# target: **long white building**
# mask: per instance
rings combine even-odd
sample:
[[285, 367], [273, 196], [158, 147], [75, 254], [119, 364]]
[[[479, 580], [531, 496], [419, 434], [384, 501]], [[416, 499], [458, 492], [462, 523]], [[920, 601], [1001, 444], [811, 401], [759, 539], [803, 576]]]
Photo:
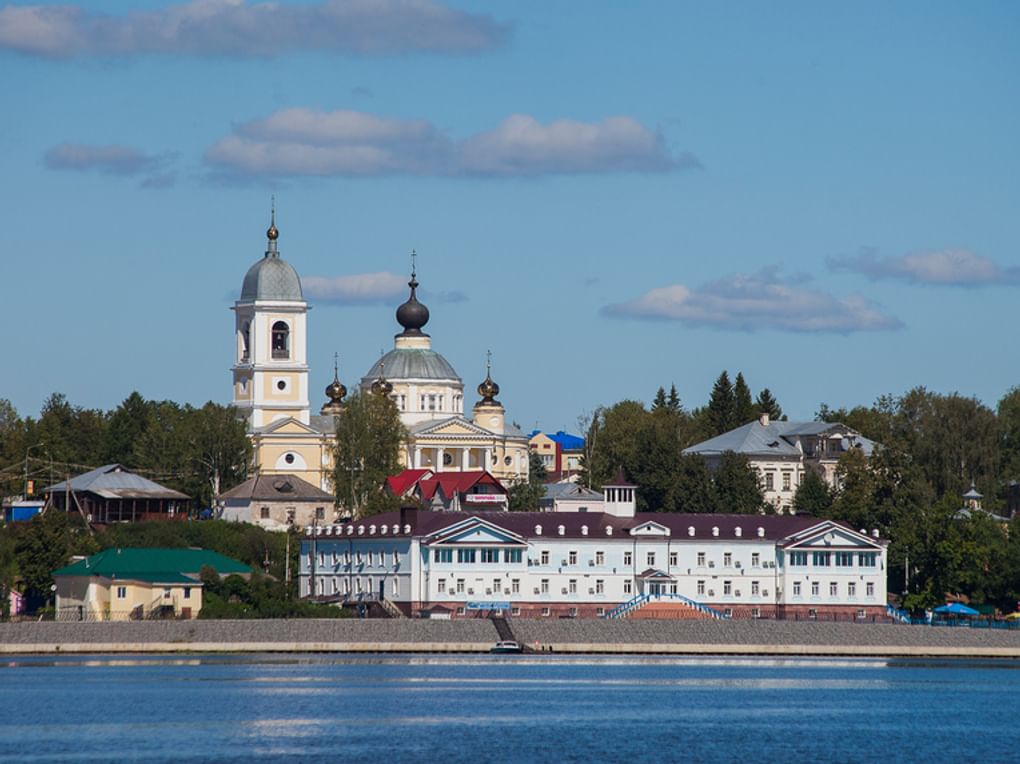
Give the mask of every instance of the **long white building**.
[[301, 548], [300, 587], [301, 595], [348, 603], [384, 601], [410, 615], [449, 614], [454, 618], [501, 611], [514, 617], [597, 617], [653, 605], [674, 607], [673, 618], [707, 613], [736, 617], [869, 619], [886, 614], [886, 540], [833, 521], [801, 516], [705, 515], [634, 512], [633, 489], [608, 490], [605, 511], [544, 513], [403, 511], [385, 514], [357, 522], [308, 529]]

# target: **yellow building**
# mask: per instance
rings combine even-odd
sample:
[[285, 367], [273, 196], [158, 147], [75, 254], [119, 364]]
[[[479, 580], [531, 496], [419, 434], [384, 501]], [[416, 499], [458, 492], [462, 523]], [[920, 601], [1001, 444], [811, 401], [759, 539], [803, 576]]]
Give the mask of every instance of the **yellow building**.
[[53, 572], [56, 589], [56, 619], [65, 621], [130, 620], [153, 618], [196, 618], [202, 607], [202, 585], [198, 575], [203, 567], [210, 567], [221, 576], [235, 574], [250, 577], [252, 569], [219, 553], [199, 549], [131, 548], [111, 548]]

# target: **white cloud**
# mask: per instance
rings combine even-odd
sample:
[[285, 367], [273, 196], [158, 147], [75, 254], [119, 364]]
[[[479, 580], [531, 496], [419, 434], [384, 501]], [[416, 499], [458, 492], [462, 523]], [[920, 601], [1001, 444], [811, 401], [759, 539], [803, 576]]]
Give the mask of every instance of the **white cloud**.
[[916, 284], [973, 287], [993, 285], [1020, 285], [1020, 267], [1003, 268], [987, 257], [965, 250], [944, 250], [912, 253], [898, 257], [881, 257], [869, 250], [854, 257], [830, 258], [828, 262], [831, 270], [860, 273], [873, 281], [884, 280], [898, 280]]
[[98, 172], [103, 174], [133, 177], [147, 175], [140, 185], [146, 188], [165, 188], [176, 183], [176, 173], [164, 171], [176, 159], [173, 153], [155, 154], [146, 154], [128, 146], [63, 143], [50, 148], [44, 155], [44, 162], [47, 168], [54, 170], [86, 172]]
[[861, 296], [851, 296], [840, 298], [820, 290], [806, 288], [795, 281], [779, 279], [775, 269], [770, 268], [751, 275], [734, 275], [694, 288], [678, 284], [653, 289], [632, 301], [603, 307], [602, 314], [612, 317], [678, 321], [695, 327], [707, 327], [749, 332], [770, 329], [783, 331], [813, 333], [844, 333], [898, 329], [902, 326], [900, 321], [879, 311]]
[[223, 173], [240, 177], [411, 175], [450, 176], [526, 176], [633, 171], [656, 172], [698, 167], [697, 160], [688, 154], [673, 156], [660, 135], [628, 117], [613, 117], [594, 124], [563, 120], [544, 125], [528, 115], [512, 115], [494, 130], [455, 141], [427, 121], [390, 119], [352, 110], [323, 112], [302, 108], [289, 108], [241, 125], [208, 149], [204, 159]]
[[301, 280], [304, 293], [308, 297], [326, 302], [344, 305], [362, 305], [392, 302], [407, 291], [407, 277], [387, 272], [377, 272], [334, 277], [312, 276], [305, 277]]
[[35, 56], [61, 58], [80, 56], [131, 56], [149, 54], [260, 57], [310, 50], [323, 50], [360, 55], [380, 55], [422, 52], [460, 54], [480, 52], [501, 45], [509, 36], [509, 26], [486, 15], [454, 10], [431, 0], [330, 0], [301, 4], [236, 0], [194, 0], [154, 10], [115, 15], [92, 12], [75, 5], [0, 7], [0, 48]]

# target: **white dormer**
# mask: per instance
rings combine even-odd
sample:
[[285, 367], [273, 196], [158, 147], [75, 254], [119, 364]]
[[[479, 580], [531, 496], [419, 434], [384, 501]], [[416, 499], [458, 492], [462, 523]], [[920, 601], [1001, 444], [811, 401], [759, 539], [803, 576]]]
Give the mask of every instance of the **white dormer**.
[[604, 513], [618, 517], [634, 517], [636, 510], [636, 487], [625, 480], [621, 470], [612, 482], [603, 487], [604, 497]]

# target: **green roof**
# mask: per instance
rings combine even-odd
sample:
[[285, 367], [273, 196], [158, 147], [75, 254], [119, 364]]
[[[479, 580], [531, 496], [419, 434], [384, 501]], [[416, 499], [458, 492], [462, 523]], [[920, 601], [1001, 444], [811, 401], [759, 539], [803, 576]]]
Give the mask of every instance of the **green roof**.
[[111, 548], [53, 572], [53, 576], [101, 576], [109, 578], [146, 581], [156, 583], [184, 583], [195, 580], [186, 575], [196, 576], [204, 566], [212, 567], [219, 575], [240, 574], [249, 574], [253, 572], [251, 568], [235, 560], [213, 551], [184, 548]]

